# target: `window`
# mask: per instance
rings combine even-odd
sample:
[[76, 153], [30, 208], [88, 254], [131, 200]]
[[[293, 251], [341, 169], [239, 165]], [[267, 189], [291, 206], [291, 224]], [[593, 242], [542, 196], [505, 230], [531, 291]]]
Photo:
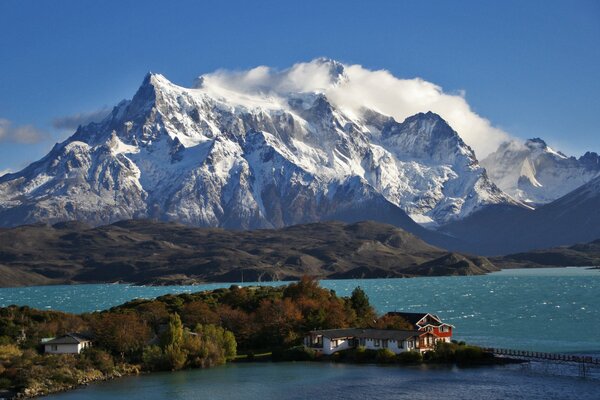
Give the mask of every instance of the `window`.
[[388, 340], [382, 340], [382, 346], [383, 348], [387, 348], [388, 346]]
[[374, 346], [376, 347], [380, 347], [381, 343], [380, 344], [380, 339], [374, 339]]
[[359, 344], [360, 346], [364, 346], [366, 345], [366, 341], [365, 338], [360, 338], [359, 340]]
[[58, 345], [51, 345], [51, 350], [53, 351], [57, 351], [58, 349]]

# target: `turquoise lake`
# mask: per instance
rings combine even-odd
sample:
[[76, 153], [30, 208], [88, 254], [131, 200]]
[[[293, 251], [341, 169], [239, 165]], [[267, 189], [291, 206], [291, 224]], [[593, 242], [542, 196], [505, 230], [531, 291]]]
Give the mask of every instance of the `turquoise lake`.
[[[336, 291], [338, 295], [348, 296], [356, 286], [360, 286], [367, 292], [374, 307], [381, 313], [395, 310], [433, 312], [455, 326], [455, 338], [479, 345], [539, 351], [600, 354], [600, 270], [581, 268], [555, 268], [551, 269], [529, 269], [507, 270], [483, 276], [455, 277], [434, 277], [403, 279], [343, 280], [323, 280], [320, 285]], [[150, 298], [169, 293], [193, 292], [221, 287], [229, 287], [230, 283], [190, 286], [147, 287], [116, 284], [75, 285], [67, 286], [44, 286], [21, 288], [0, 288], [0, 307], [14, 304], [79, 313], [105, 309], [135, 298]], [[280, 285], [286, 282], [246, 283], [243, 285]]]

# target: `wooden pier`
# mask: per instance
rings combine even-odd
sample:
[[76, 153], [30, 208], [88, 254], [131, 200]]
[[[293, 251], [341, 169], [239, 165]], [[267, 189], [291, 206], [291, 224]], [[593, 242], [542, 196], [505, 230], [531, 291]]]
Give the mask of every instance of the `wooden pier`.
[[576, 365], [579, 367], [579, 376], [587, 378], [590, 368], [600, 368], [600, 358], [589, 356], [584, 356], [556, 353], [537, 352], [499, 348], [485, 348], [484, 350], [498, 357], [504, 357], [526, 361], [553, 363], [562, 363]]

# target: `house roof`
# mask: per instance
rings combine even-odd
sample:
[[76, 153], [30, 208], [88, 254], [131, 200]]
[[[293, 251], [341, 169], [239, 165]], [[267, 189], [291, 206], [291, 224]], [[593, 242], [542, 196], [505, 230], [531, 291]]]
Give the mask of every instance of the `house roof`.
[[435, 319], [439, 321], [439, 322], [432, 321], [427, 323], [426, 325], [438, 326], [442, 324], [441, 320], [435, 315], [428, 313], [422, 313], [400, 312], [388, 312], [387, 314], [391, 316], [400, 316], [415, 327], [419, 321], [420, 321], [428, 315]]
[[408, 338], [420, 336], [424, 332], [413, 330], [394, 330], [372, 329], [348, 328], [346, 329], [340, 329], [318, 330], [309, 332], [313, 335], [321, 335], [330, 339], [349, 338], [357, 338], [391, 340], [404, 340]]
[[77, 344], [89, 341], [92, 339], [85, 335], [77, 333], [69, 333], [64, 335], [63, 335], [50, 340], [43, 343], [45, 345], [49, 344], [53, 345], [62, 344]]

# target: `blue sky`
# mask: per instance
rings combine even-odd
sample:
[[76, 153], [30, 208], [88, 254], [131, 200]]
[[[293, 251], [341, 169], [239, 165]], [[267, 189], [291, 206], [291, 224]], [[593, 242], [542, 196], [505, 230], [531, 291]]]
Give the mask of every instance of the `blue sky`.
[[525, 138], [540, 136], [565, 153], [579, 155], [587, 150], [600, 152], [600, 130], [597, 120], [600, 114], [600, 1], [519, 1], [488, 2], [478, 1], [215, 1], [47, 1], [3, 0], [0, 4], [0, 126], [5, 134], [0, 140], [0, 170], [20, 168], [44, 155], [54, 143], [68, 136], [69, 117], [96, 112], [134, 94], [147, 71], [160, 72], [176, 83], [189, 86], [197, 75], [219, 69], [245, 69], [261, 65], [284, 68], [298, 62], [324, 56], [373, 69], [386, 69], [399, 78], [420, 77], [443, 87], [446, 92], [466, 91], [466, 99], [475, 111], [514, 136]]

